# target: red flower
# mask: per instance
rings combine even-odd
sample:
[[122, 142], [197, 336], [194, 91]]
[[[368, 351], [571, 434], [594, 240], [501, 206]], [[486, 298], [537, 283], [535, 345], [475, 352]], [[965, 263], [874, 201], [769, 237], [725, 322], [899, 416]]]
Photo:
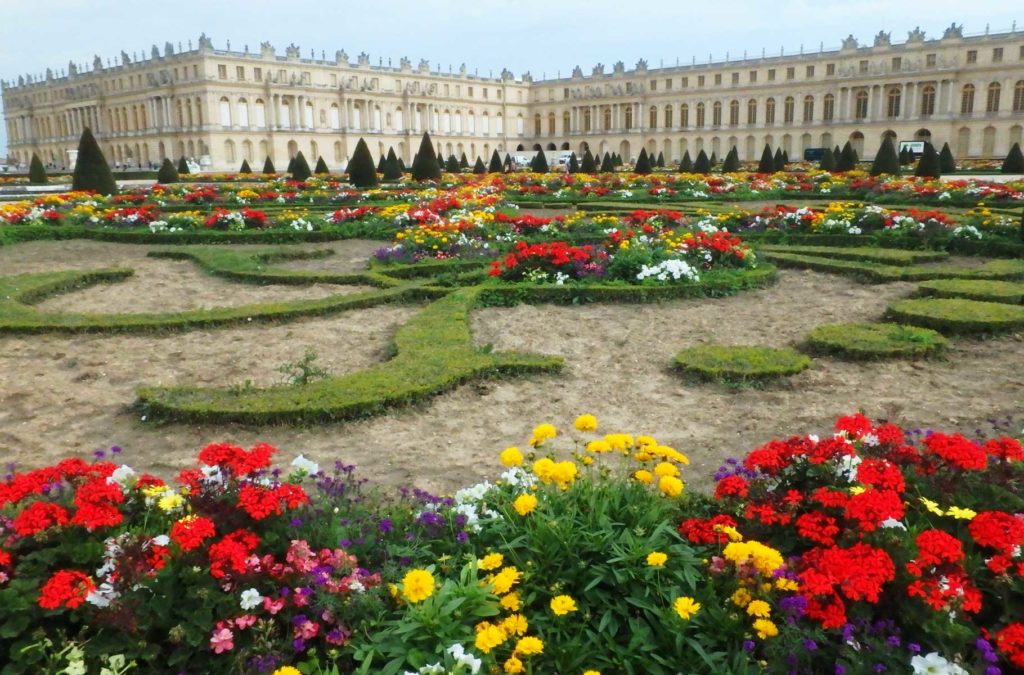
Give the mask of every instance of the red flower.
[[854, 415], [845, 417], [840, 417], [833, 428], [838, 432], [846, 432], [851, 438], [861, 438], [871, 433], [872, 429], [871, 421], [866, 417], [860, 413], [855, 413]]
[[231, 533], [209, 547], [210, 569], [211, 576], [218, 579], [226, 577], [232, 572], [243, 575], [247, 570], [247, 561], [253, 551], [259, 544], [259, 538], [251, 532], [243, 529]]
[[889, 555], [883, 550], [864, 543], [858, 543], [846, 549], [836, 547], [810, 549], [800, 560], [801, 589], [808, 595], [829, 595], [837, 591], [847, 598], [854, 601], [864, 600], [877, 604], [884, 584], [895, 579], [895, 566]]
[[999, 649], [1006, 654], [1008, 658], [1015, 666], [1024, 667], [1024, 623], [1015, 623], [1009, 625], [1001, 630], [996, 634], [996, 644]]
[[170, 532], [170, 538], [184, 551], [192, 550], [201, 546], [204, 540], [215, 535], [215, 525], [210, 519], [199, 516], [189, 516], [174, 523]]
[[709, 519], [692, 518], [684, 520], [679, 527], [679, 533], [687, 538], [693, 544], [724, 544], [729, 542], [729, 536], [717, 528], [724, 527], [735, 527], [737, 523], [732, 517], [724, 514], [718, 514]]
[[903, 476], [899, 468], [884, 459], [866, 458], [857, 466], [857, 481], [881, 489], [886, 489], [901, 493], [905, 491], [905, 484]]
[[985, 451], [990, 455], [1004, 461], [1020, 461], [1024, 460], [1024, 447], [1017, 439], [1006, 437], [987, 441], [984, 446]]
[[845, 510], [847, 517], [857, 521], [859, 528], [865, 532], [872, 532], [884, 521], [891, 518], [897, 520], [901, 519], [904, 514], [904, 505], [898, 493], [888, 490], [868, 489], [861, 493], [852, 496], [847, 503]]
[[16, 533], [22, 537], [32, 536], [51, 527], [60, 527], [66, 525], [69, 521], [68, 512], [62, 506], [48, 502], [36, 501], [23, 510], [14, 520], [14, 528]]
[[993, 548], [1006, 553], [1010, 553], [1014, 547], [1024, 545], [1024, 520], [1001, 511], [988, 511], [979, 513], [970, 521], [968, 528], [973, 538], [980, 546]]
[[825, 546], [835, 546], [835, 536], [840, 532], [836, 519], [820, 512], [811, 512], [803, 514], [797, 518], [796, 523], [797, 530], [800, 536]]
[[235, 477], [243, 476], [256, 470], [269, 467], [271, 459], [276, 449], [265, 443], [260, 443], [256, 445], [247, 452], [239, 447], [224, 443], [210, 444], [200, 452], [198, 457], [201, 462], [210, 466], [218, 466], [222, 468], [228, 468]]
[[274, 490], [251, 484], [247, 484], [241, 487], [238, 497], [238, 504], [253, 520], [261, 520], [271, 515], [280, 515], [283, 510]]
[[63, 605], [70, 609], [75, 609], [83, 603], [87, 595], [96, 587], [91, 578], [81, 572], [70, 570], [60, 570], [53, 574], [41, 589], [38, 601], [39, 606], [44, 609], [56, 609]]
[[715, 499], [720, 501], [725, 497], [738, 497], [742, 498], [748, 496], [749, 488], [747, 481], [742, 477], [738, 475], [730, 475], [719, 481], [716, 487], [714, 495]]
[[98, 477], [89, 480], [80, 486], [76, 491], [73, 501], [78, 508], [72, 519], [72, 523], [84, 526], [89, 530], [93, 530], [99, 527], [116, 525], [123, 521], [123, 516], [115, 505], [124, 502], [124, 494], [120, 485], [114, 482], [107, 482], [105, 478]]
[[[932, 529], [921, 532], [914, 540], [919, 550], [915, 560], [917, 568], [925, 567], [938, 566], [948, 563], [958, 563], [964, 559], [964, 553], [960, 540], [941, 530]], [[915, 573], [908, 562], [908, 571], [919, 577], [920, 572]]]
[[984, 470], [988, 463], [988, 456], [985, 451], [975, 443], [965, 438], [961, 434], [948, 435], [940, 433], [934, 433], [923, 440], [923, 444], [933, 453], [939, 456], [949, 464], [964, 470]]

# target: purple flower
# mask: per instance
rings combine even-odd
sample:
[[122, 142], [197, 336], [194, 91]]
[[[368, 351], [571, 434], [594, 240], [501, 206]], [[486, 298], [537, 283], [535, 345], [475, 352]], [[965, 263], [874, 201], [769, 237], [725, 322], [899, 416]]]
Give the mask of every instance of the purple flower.
[[835, 667], [835, 675], [845, 675], [846, 671], [845, 667], [841, 664], [836, 664]]
[[106, 452], [103, 450], [99, 449], [93, 452], [93, 456], [97, 459], [104, 459], [106, 456]]
[[984, 671], [984, 675], [1002, 675], [1002, 671], [999, 667], [990, 665], [986, 667]]
[[921, 646], [916, 643], [908, 643], [907, 647], [909, 651], [913, 654], [919, 654], [921, 651]]
[[888, 637], [886, 641], [889, 646], [895, 647], [899, 647], [901, 644], [901, 640], [899, 636], [893, 635]]
[[297, 652], [301, 652], [305, 650], [306, 646], [306, 641], [301, 638], [295, 638], [293, 641], [293, 649]]
[[853, 640], [855, 628], [853, 624], [848, 623], [843, 626], [842, 633], [842, 637], [845, 642], [850, 642]]
[[296, 626], [300, 626], [308, 621], [308, 617], [303, 614], [296, 614], [292, 619], [292, 623]]
[[296, 517], [291, 519], [290, 524], [293, 528], [298, 528], [302, 526], [303, 522], [301, 518]]
[[755, 643], [751, 640], [745, 640], [742, 644], [743, 649], [748, 652], [753, 652], [755, 648]]
[[804, 648], [808, 651], [817, 651], [818, 647], [817, 643], [811, 639], [804, 639], [803, 644]]
[[888, 669], [887, 668], [884, 664], [878, 663], [873, 667], [874, 672], [878, 673], [882, 673], [886, 671]]
[[389, 533], [394, 530], [394, 526], [392, 520], [388, 518], [383, 518], [378, 524], [378, 529], [381, 533], [385, 534]]
[[112, 446], [110, 450], [112, 454], [119, 454], [122, 452], [122, 448], [119, 446]]
[[460, 543], [464, 543], [468, 541], [469, 537], [468, 533], [464, 531], [460, 531], [456, 536], [456, 540]]

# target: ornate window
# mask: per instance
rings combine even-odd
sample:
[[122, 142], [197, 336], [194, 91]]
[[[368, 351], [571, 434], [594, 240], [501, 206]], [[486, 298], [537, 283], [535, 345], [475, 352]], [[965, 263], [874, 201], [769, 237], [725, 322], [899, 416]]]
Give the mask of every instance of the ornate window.
[[934, 114], [935, 106], [935, 98], [936, 90], [933, 85], [927, 85], [922, 89], [921, 98], [921, 105], [920, 114], [923, 116], [929, 116]]

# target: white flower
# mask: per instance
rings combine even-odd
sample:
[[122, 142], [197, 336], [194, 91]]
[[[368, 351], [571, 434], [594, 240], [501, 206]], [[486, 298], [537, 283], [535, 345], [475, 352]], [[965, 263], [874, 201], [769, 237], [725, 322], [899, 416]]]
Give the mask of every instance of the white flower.
[[885, 520], [881, 522], [881, 527], [889, 529], [893, 528], [897, 528], [906, 531], [907, 527], [900, 521], [890, 517]]
[[482, 660], [473, 656], [471, 653], [467, 653], [461, 644], [452, 644], [446, 651], [455, 659], [457, 665], [465, 666], [469, 668], [469, 672], [474, 674], [478, 673], [482, 665]]
[[96, 607], [105, 608], [109, 606], [113, 600], [117, 598], [119, 594], [109, 582], [103, 582], [92, 591], [87, 594], [85, 600]]
[[353, 580], [349, 585], [349, 590], [356, 593], [361, 593], [365, 592], [366, 588], [361, 582], [357, 580]]
[[836, 475], [840, 477], [844, 477], [851, 482], [856, 482], [857, 478], [857, 466], [861, 463], [862, 459], [858, 456], [843, 455], [840, 460], [836, 468]]
[[152, 538], [150, 542], [154, 545], [161, 546], [165, 547], [169, 545], [170, 540], [168, 536], [163, 534]]
[[298, 471], [303, 471], [308, 475], [314, 475], [320, 472], [318, 464], [306, 458], [300, 454], [291, 462], [291, 466]]
[[968, 675], [968, 671], [957, 665], [950, 662], [936, 652], [932, 652], [924, 656], [916, 655], [910, 660], [914, 675]]
[[137, 473], [132, 468], [126, 465], [122, 465], [114, 470], [107, 479], [107, 483], [117, 483], [123, 486], [128, 487], [130, 479]]
[[248, 611], [257, 607], [262, 603], [263, 598], [257, 590], [253, 588], [242, 591], [240, 605], [241, 609]]

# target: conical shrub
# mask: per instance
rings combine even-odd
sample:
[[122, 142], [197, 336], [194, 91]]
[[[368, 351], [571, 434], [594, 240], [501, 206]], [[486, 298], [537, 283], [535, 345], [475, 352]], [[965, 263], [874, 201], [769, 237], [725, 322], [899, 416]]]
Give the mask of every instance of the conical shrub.
[[769, 145], [766, 142], [758, 166], [757, 173], [766, 174], [774, 173], [775, 167], [774, 158]]
[[836, 159], [832, 150], [826, 148], [820, 160], [819, 167], [822, 170], [832, 172], [836, 170]]
[[266, 175], [271, 175], [276, 174], [276, 170], [271, 158], [267, 155], [263, 168], [262, 173]]
[[379, 184], [378, 175], [369, 149], [364, 139], [360, 138], [346, 169], [350, 183], [355, 186], [361, 188], [373, 187]]
[[847, 141], [844, 145], [841, 152], [840, 159], [837, 167], [839, 171], [850, 171], [856, 169], [859, 161], [857, 154], [850, 141]]
[[463, 152], [459, 160], [459, 166], [460, 170], [464, 170], [470, 167], [466, 154]]
[[704, 149], [700, 150], [696, 159], [693, 165], [693, 173], [704, 175], [710, 174], [711, 166], [710, 160]]
[[634, 172], [642, 175], [651, 173], [651, 168], [650, 159], [648, 154], [646, 148], [642, 148], [639, 155], [636, 163], [634, 167]]
[[493, 150], [488, 166], [488, 173], [501, 173], [503, 170], [501, 158], [497, 150]]
[[319, 155], [314, 171], [315, 175], [325, 175], [331, 173], [323, 157]]
[[884, 137], [879, 149], [872, 163], [870, 171], [870, 176], [877, 176], [885, 174], [892, 175], [899, 175], [901, 174], [899, 157], [891, 136]]
[[184, 156], [181, 156], [178, 161], [177, 166], [177, 171], [179, 175], [188, 175], [191, 173], [187, 162]]
[[424, 132], [419, 149], [413, 163], [412, 170], [412, 178], [417, 181], [439, 180], [441, 177], [441, 168], [438, 163], [433, 144], [428, 133]]
[[29, 169], [29, 183], [33, 185], [43, 185], [48, 184], [48, 177], [44, 166], [41, 160], [36, 153], [33, 153], [31, 159]]
[[239, 170], [239, 174], [246, 174], [244, 175], [252, 174], [252, 170], [249, 164], [247, 159], [243, 159], [243, 161]]
[[947, 142], [945, 142], [939, 154], [940, 163], [940, 167], [942, 174], [956, 173], [956, 161]]
[[293, 180], [300, 181], [304, 181], [312, 175], [309, 165], [302, 152], [300, 150], [293, 159], [291, 174]]
[[921, 156], [915, 170], [915, 177], [939, 178], [941, 175], [941, 164], [939, 156], [930, 142], [926, 142]]
[[391, 181], [400, 180], [403, 174], [397, 156], [392, 146], [388, 151], [384, 165], [383, 178], [384, 180]]
[[683, 157], [680, 161], [679, 168], [680, 172], [685, 173], [689, 173], [693, 172], [693, 161], [688, 150], [687, 149], [684, 153]]
[[773, 157], [773, 168], [775, 172], [785, 171], [785, 159], [783, 154], [781, 148], [777, 148]]
[[99, 194], [110, 195], [117, 193], [117, 185], [103, 154], [90, 129], [86, 127], [83, 131], [79, 143], [76, 164], [72, 181], [72, 190], [79, 191], [93, 191]]
[[158, 172], [157, 181], [160, 184], [168, 184], [175, 183], [179, 181], [178, 173], [174, 164], [169, 158], [164, 158], [163, 162]]
[[727, 154], [722, 166], [722, 173], [733, 173], [740, 170], [740, 163], [737, 150], [734, 145]]
[[482, 159], [478, 156], [474, 164], [473, 169], [473, 174], [483, 174], [487, 173], [487, 168]]
[[614, 161], [610, 153], [606, 153], [600, 167], [600, 173], [610, 173], [615, 171]]
[[582, 161], [580, 167], [580, 172], [586, 174], [593, 174], [597, 173], [598, 167], [593, 155], [588, 147], [585, 149]]
[[385, 169], [386, 155], [382, 154], [379, 158], [376, 168], [378, 173], [383, 173]]
[[1024, 173], [1024, 152], [1023, 154], [1019, 143], [1014, 143], [1009, 152], [1002, 165], [1001, 170], [1002, 174], [1020, 174]]
[[290, 176], [294, 173], [295, 168], [295, 164], [296, 160], [294, 155], [290, 159], [286, 169], [286, 173]]
[[665, 168], [666, 164], [665, 163], [665, 158], [663, 152], [659, 152], [657, 160], [655, 164], [659, 168]]
[[543, 148], [537, 152], [531, 164], [531, 170], [535, 173], [547, 173], [549, 170], [549, 166], [544, 153]]
[[575, 152], [572, 152], [569, 159], [567, 167], [567, 173], [578, 173], [580, 169], [579, 163], [575, 154]]

